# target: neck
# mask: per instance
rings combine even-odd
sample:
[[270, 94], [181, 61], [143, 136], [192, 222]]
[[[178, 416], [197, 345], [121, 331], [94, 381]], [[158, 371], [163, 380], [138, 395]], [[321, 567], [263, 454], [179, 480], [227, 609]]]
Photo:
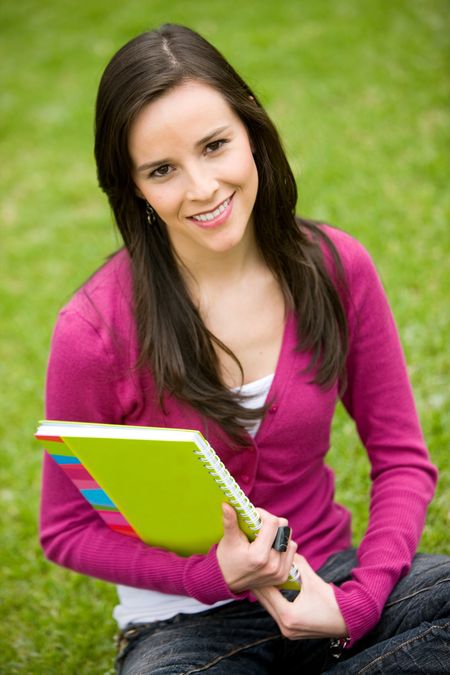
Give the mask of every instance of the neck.
[[183, 255], [176, 251], [181, 264], [180, 268], [190, 293], [194, 299], [202, 295], [205, 290], [219, 287], [223, 289], [238, 283], [246, 276], [256, 268], [264, 265], [264, 261], [255, 239], [253, 231], [249, 229], [240, 244], [226, 251], [208, 251], [207, 253], [203, 250], [197, 255]]

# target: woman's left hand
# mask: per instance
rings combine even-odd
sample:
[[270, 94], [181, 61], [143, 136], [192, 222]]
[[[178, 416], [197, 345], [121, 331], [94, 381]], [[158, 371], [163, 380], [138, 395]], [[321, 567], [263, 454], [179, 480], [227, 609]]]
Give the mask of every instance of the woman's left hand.
[[337, 604], [332, 587], [314, 572], [304, 557], [296, 555], [294, 561], [298, 568], [302, 584], [301, 591], [294, 601], [290, 602], [274, 587], [252, 589], [253, 593], [278, 624], [282, 635], [290, 639], [331, 638], [340, 638], [348, 636], [345, 622]]

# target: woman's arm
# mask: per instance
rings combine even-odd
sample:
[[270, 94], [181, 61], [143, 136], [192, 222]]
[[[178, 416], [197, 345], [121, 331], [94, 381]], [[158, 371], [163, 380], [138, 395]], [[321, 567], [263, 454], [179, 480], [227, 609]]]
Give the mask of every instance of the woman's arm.
[[[250, 544], [240, 530], [232, 533], [234, 510], [225, 508], [224, 524], [225, 535], [218, 547], [214, 546], [207, 554], [185, 558], [164, 550], [151, 547], [138, 540], [113, 532], [104, 522], [50, 456], [45, 455], [42, 488], [40, 534], [42, 546], [47, 557], [54, 562], [79, 572], [111, 582], [169, 593], [190, 596], [206, 604], [211, 604], [219, 600], [241, 597], [248, 587], [282, 583], [287, 577], [296, 547], [290, 542], [289, 552], [281, 555], [270, 548], [278, 527], [286, 522], [268, 514], [263, 514], [263, 527], [257, 541]], [[138, 377], [134, 377], [130, 363], [120, 355], [129, 354], [131, 343], [123, 345], [123, 336], [116, 329], [116, 333], [95, 313], [87, 319], [78, 311], [71, 309], [62, 311], [54, 332], [47, 375], [46, 398], [46, 419], [123, 424], [129, 422], [129, 411], [136, 407], [141, 396]]]
[[424, 526], [427, 507], [433, 495], [437, 478], [436, 468], [431, 464], [418, 419], [403, 353], [397, 330], [386, 296], [373, 262], [361, 245], [355, 244], [350, 277], [350, 349], [347, 361], [348, 386], [343, 399], [344, 406], [355, 421], [358, 432], [369, 456], [372, 482], [368, 528], [358, 548], [359, 566], [353, 570], [352, 580], [335, 589], [336, 598], [353, 639], [357, 639], [377, 623], [387, 598], [397, 581], [408, 572]]
[[[431, 464], [418, 421], [403, 354], [393, 317], [375, 267], [364, 248], [346, 235], [340, 234], [345, 246], [343, 258], [349, 282], [348, 314], [350, 333], [350, 349], [347, 361], [347, 388], [342, 402], [355, 421], [360, 436], [370, 458], [372, 483], [368, 527], [358, 549], [358, 565], [353, 571], [351, 579], [340, 586], [328, 585], [328, 591], [324, 591], [324, 582], [306, 571], [309, 590], [290, 605], [278, 594], [264, 590], [255, 593], [279, 623], [282, 632], [292, 638], [303, 638], [318, 632], [317, 617], [325, 617], [323, 627], [329, 630], [328, 637], [335, 637], [343, 625], [353, 641], [358, 640], [378, 622], [386, 600], [398, 580], [408, 572], [424, 525], [427, 506], [433, 494], [437, 476], [436, 468]], [[314, 606], [317, 610], [310, 614], [307, 609]], [[339, 614], [345, 623], [339, 624]], [[330, 595], [330, 589], [334, 592], [334, 600]]]
[[[207, 554], [184, 558], [167, 551], [153, 548], [136, 539], [113, 532], [96, 513], [53, 460], [46, 454], [44, 462], [41, 503], [40, 534], [43, 549], [50, 560], [73, 570], [111, 582], [147, 589], [155, 589], [163, 592], [191, 596], [206, 604], [235, 597], [226, 584], [217, 561], [215, 546]], [[115, 356], [108, 337], [108, 331], [103, 332], [102, 327], [86, 320], [75, 310], [61, 312], [53, 337], [47, 376], [46, 399], [46, 418], [51, 419], [108, 423], [126, 423], [126, 412], [123, 406], [129, 404], [123, 379], [124, 365]]]

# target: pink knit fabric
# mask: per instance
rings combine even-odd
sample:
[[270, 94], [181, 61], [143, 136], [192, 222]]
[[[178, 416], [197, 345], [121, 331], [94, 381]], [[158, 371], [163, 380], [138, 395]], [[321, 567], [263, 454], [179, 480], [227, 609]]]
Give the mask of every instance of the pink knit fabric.
[[[309, 355], [297, 353], [295, 316], [288, 316], [280, 357], [269, 395], [271, 406], [250, 448], [237, 452], [230, 447], [226, 434], [186, 405], [167, 396], [162, 411], [157, 404], [151, 374], [132, 369], [138, 352], [131, 308], [131, 283], [127, 252], [121, 251], [93, 276], [60, 313], [53, 337], [47, 378], [46, 417], [50, 419], [192, 428], [203, 432], [254, 504], [288, 519], [300, 551], [317, 570], [330, 555], [351, 545], [351, 520], [349, 512], [334, 501], [334, 475], [323, 462], [329, 447], [331, 422], [338, 398], [336, 386], [326, 391], [310, 383], [310, 377], [302, 373]], [[355, 422], [371, 463], [372, 484], [369, 527], [358, 549], [359, 564], [350, 580], [334, 590], [353, 642], [359, 639], [378, 622], [386, 598], [400, 577], [408, 571], [423, 528], [427, 505], [433, 494], [437, 473], [429, 458], [419, 426], [399, 339], [385, 295], [370, 257], [357, 241], [340, 231], [325, 227], [341, 254], [350, 291], [346, 305], [350, 331], [350, 350], [347, 363], [348, 386], [342, 401]], [[206, 604], [233, 597], [222, 576], [213, 547], [208, 554], [184, 558], [111, 531], [102, 521], [52, 459], [45, 456], [41, 511], [41, 543], [48, 558], [63, 566], [114, 583], [193, 597]]]

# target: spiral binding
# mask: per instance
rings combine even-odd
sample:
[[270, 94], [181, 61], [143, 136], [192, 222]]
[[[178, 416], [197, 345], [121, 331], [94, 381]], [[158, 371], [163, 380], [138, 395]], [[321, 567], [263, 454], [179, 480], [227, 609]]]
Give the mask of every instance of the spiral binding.
[[[208, 442], [201, 435], [197, 439], [199, 449], [194, 452], [226, 496], [228, 501], [235, 509], [250, 529], [256, 535], [261, 528], [261, 520], [255, 508]], [[292, 564], [288, 580], [291, 582], [298, 582], [300, 577], [296, 566]]]

